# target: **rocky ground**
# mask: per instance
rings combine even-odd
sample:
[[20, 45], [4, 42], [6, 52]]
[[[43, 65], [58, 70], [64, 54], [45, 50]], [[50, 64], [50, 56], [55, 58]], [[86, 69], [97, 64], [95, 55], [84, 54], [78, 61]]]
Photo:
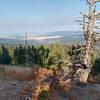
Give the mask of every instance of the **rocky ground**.
[[[30, 81], [19, 81], [6, 76], [6, 77], [1, 78], [0, 81], [0, 100], [28, 100], [24, 98], [27, 98], [32, 97], [32, 87], [34, 84], [34, 82], [32, 81], [28, 82]], [[32, 85], [29, 85], [30, 84]]]
[[[9, 77], [4, 77], [0, 79], [0, 100], [31, 100], [30, 96], [31, 98], [32, 96], [32, 90], [34, 87], [34, 82], [32, 81], [28, 82], [30, 81], [18, 81], [13, 79]], [[85, 87], [74, 87], [74, 89], [69, 92], [67, 92], [63, 94], [63, 92], [59, 90], [54, 90], [52, 94], [51, 92], [52, 99], [50, 100], [100, 100], [100, 85], [96, 84], [87, 84], [87, 86]]]
[[59, 90], [54, 90], [52, 94], [51, 100], [100, 100], [100, 85], [98, 84], [94, 84], [88, 83], [86, 87], [76, 86], [69, 91], [65, 91], [67, 92], [57, 89]]
[[[16, 73], [14, 74], [14, 73], [13, 74], [11, 73], [12, 71], [7, 71], [8, 72], [8, 74], [4, 75], [2, 77], [0, 77], [0, 100], [31, 100], [31, 97], [32, 97], [32, 92], [34, 88], [34, 81], [32, 80], [32, 78], [29, 80], [24, 79], [22, 80], [22, 79], [24, 75], [26, 72], [24, 74], [21, 75], [20, 73], [21, 73], [21, 72], [17, 74], [17, 72], [15, 71]], [[79, 86], [76, 86], [69, 91], [63, 91], [63, 90], [60, 90], [61, 88], [60, 89], [53, 89], [53, 91], [51, 91], [50, 96], [52, 96], [50, 97], [51, 98], [51, 100], [100, 100], [100, 85], [99, 84], [88, 83], [86, 87], [79, 87]], [[25, 78], [29, 79], [28, 77], [30, 77], [30, 76], [32, 77], [32, 75], [31, 74], [27, 73], [27, 75], [25, 75], [26, 77]], [[68, 87], [69, 88], [69, 86], [68, 85], [66, 85], [62, 87], [64, 89]], [[18, 75], [18, 77], [10, 77], [16, 74], [16, 76]], [[22, 73], [25, 71], [22, 71]], [[11, 73], [11, 76], [10, 76], [10, 73]], [[28, 70], [28, 71], [30, 71]], [[27, 77], [27, 76], [29, 76]], [[19, 78], [19, 77], [21, 77]]]
[[73, 89], [74, 90], [70, 92], [70, 96], [71, 94], [74, 98], [74, 100], [100, 100], [100, 85], [96, 84], [92, 84], [88, 83], [86, 87], [76, 87]]

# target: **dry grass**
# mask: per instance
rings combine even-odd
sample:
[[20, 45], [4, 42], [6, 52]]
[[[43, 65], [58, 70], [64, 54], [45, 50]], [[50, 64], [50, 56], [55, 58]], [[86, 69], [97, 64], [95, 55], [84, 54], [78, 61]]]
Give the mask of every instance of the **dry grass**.
[[13, 78], [21, 81], [26, 80], [30, 80], [28, 81], [32, 80], [33, 77], [32, 70], [27, 68], [19, 68], [14, 67], [10, 68], [6, 68], [5, 71], [6, 75]]
[[43, 79], [47, 77], [47, 76], [52, 74], [52, 70], [49, 70], [45, 68], [41, 68], [39, 67], [35, 68], [31, 69], [33, 68], [29, 68], [14, 66], [9, 66], [5, 65], [5, 66], [0, 65], [0, 76], [4, 76], [2, 75], [8, 76], [21, 81], [26, 80], [30, 81], [33, 80], [37, 81], [40, 80], [40, 81], [45, 80]]
[[2, 65], [1, 67], [0, 65], [0, 78], [4, 76], [5, 74], [5, 70]]

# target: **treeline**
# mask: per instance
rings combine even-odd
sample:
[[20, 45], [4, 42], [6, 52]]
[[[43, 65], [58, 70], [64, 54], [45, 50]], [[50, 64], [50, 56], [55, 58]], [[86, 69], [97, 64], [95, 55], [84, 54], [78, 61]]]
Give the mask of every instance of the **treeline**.
[[56, 69], [56, 66], [60, 68], [61, 66], [65, 66], [67, 63], [69, 59], [70, 58], [68, 53], [70, 49], [69, 48], [69, 47], [64, 46], [57, 44], [52, 44], [54, 45], [46, 46], [42, 46], [44, 45], [38, 46], [26, 46], [28, 47], [24, 46], [20, 45], [21, 46], [16, 46], [13, 50], [13, 54], [11, 55], [8, 49], [3, 45], [2, 44], [0, 55], [0, 64], [6, 64], [21, 65], [33, 67], [34, 66], [49, 67], [47, 66], [51, 67], [55, 67]]
[[38, 47], [32, 46], [23, 47], [21, 44], [20, 46], [15, 48], [14, 50], [13, 59], [15, 64], [17, 65], [18, 64], [22, 64], [32, 66], [36, 65], [41, 66], [45, 66], [46, 60], [48, 58], [50, 51], [48, 48], [46, 48], [43, 46]]
[[[51, 44], [53, 45], [46, 46], [40, 45], [42, 46], [27, 46], [27, 47], [22, 45], [14, 47], [13, 50], [10, 46], [9, 48], [4, 46], [3, 44], [0, 48], [0, 64], [7, 65], [16, 65], [30, 67], [38, 67], [36, 66], [45, 67], [58, 69], [62, 67], [63, 67], [63, 68], [67, 66], [67, 65], [70, 61], [72, 50], [72, 48], [68, 46], [65, 46], [57, 44]], [[94, 58], [94, 55], [92, 59], [94, 63], [93, 65], [92, 72], [94, 74], [100, 74], [100, 54], [96, 52], [98, 57]]]

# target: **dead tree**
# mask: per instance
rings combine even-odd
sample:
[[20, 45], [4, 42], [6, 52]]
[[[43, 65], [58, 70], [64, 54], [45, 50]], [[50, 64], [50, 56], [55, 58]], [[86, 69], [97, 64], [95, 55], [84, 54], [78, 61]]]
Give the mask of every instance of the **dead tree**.
[[74, 53], [71, 58], [72, 67], [73, 65], [76, 68], [74, 72], [76, 72], [73, 75], [74, 78], [75, 74], [80, 74], [78, 75], [79, 79], [78, 77], [79, 81], [80, 81], [84, 83], [85, 82], [86, 84], [88, 76], [92, 68], [92, 56], [94, 52], [94, 47], [96, 42], [100, 40], [100, 33], [99, 35], [100, 31], [97, 29], [100, 29], [100, 12], [96, 12], [96, 3], [99, 2], [100, 2], [100, 0], [87, 0], [87, 4], [89, 5], [89, 13], [87, 15], [82, 13], [81, 14], [83, 19], [81, 20], [76, 20], [81, 23], [79, 24], [82, 25], [84, 35], [85, 39], [85, 45], [76, 46], [74, 51], [73, 51]]
[[[96, 30], [100, 28], [96, 22], [98, 21], [96, 20], [100, 20], [100, 12], [97, 13], [96, 10], [96, 3], [99, 2], [100, 2], [100, 0], [87, 0], [87, 2], [89, 6], [89, 11], [88, 15], [83, 14], [81, 13], [83, 16], [83, 22], [82, 26], [83, 24], [83, 29], [86, 42], [85, 52], [84, 50], [83, 52], [84, 56], [83, 59], [82, 57], [83, 61], [81, 64], [82, 70], [80, 71], [82, 75], [80, 75], [81, 77], [79, 77], [79, 79], [81, 78], [81, 80], [83, 80], [87, 81], [87, 77], [88, 79], [87, 75], [89, 74], [91, 70], [92, 66], [92, 61], [91, 63], [92, 59], [92, 55], [94, 50], [93, 48], [95, 44], [96, 41], [100, 40], [100, 38], [97, 37], [97, 34], [99, 34], [99, 31]], [[85, 69], [83, 68], [85, 65]], [[86, 75], [86, 77], [84, 77], [85, 75]], [[98, 32], [95, 32], [96, 31]], [[85, 79], [82, 79], [83, 78]]]

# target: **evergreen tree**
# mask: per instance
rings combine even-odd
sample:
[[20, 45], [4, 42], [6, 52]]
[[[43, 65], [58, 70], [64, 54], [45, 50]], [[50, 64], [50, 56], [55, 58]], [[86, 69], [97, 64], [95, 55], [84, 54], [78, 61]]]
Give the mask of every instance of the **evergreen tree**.
[[31, 49], [32, 51], [32, 60], [34, 65], [38, 65], [38, 52], [37, 48], [32, 45]]
[[55, 69], [59, 69], [60, 67], [65, 66], [67, 61], [66, 60], [66, 53], [63, 47], [64, 46], [62, 46], [58, 44], [55, 44], [51, 45], [50, 49], [50, 53], [48, 59], [48, 66], [54, 67]]
[[5, 45], [2, 45], [2, 49], [1, 60], [1, 64], [10, 64], [11, 62], [11, 57], [10, 57], [8, 49], [3, 46]]
[[47, 66], [48, 65], [48, 61], [47, 63], [50, 52], [49, 48], [45, 48], [44, 57], [44, 65]]
[[1, 63], [1, 50], [0, 52], [0, 65]]
[[38, 63], [37, 61], [38, 65], [43, 66], [44, 66], [44, 54], [45, 50], [44, 52], [44, 46], [40, 46], [37, 51], [37, 57]]
[[14, 56], [15, 64], [25, 64], [25, 54], [26, 48], [24, 46], [23, 48], [21, 44], [18, 49], [18, 47], [15, 48], [14, 52]]
[[49, 55], [50, 50], [47, 48], [46, 49], [43, 45], [39, 47], [37, 51], [37, 57], [38, 65], [42, 66], [46, 66], [47, 62], [47, 59]]
[[19, 50], [17, 46], [14, 50], [14, 52], [13, 56], [15, 64], [18, 64], [19, 58]]
[[19, 62], [18, 60], [19, 64], [25, 64], [25, 60], [26, 56], [25, 57], [26, 49], [24, 46], [23, 48], [21, 44], [19, 47]]
[[32, 66], [34, 63], [34, 54], [32, 49], [29, 45], [26, 49], [26, 65], [28, 66]]

